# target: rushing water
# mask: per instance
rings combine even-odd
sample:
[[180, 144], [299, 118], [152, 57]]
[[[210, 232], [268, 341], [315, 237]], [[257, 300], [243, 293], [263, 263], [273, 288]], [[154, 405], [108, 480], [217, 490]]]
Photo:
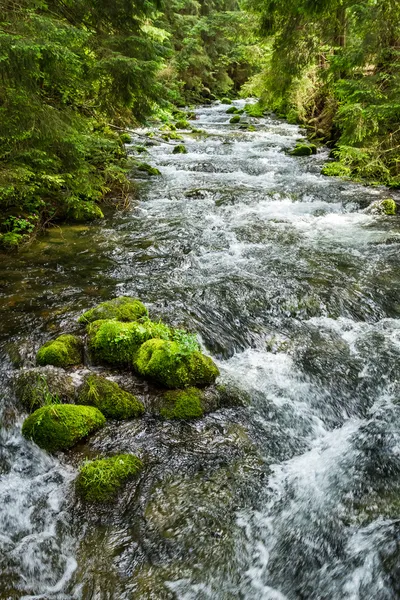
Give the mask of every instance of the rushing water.
[[[196, 125], [209, 135], [186, 135], [187, 154], [174, 155], [169, 144], [150, 145], [148, 161], [159, 168], [163, 176], [142, 181], [139, 200], [128, 212], [108, 218], [104, 226], [54, 228], [32, 248], [0, 263], [3, 369], [3, 423], [0, 436], [0, 599], [83, 599], [178, 598], [188, 600], [394, 600], [400, 595], [400, 219], [370, 215], [364, 208], [388, 192], [321, 176], [320, 169], [328, 154], [324, 150], [309, 158], [291, 158], [286, 152], [301, 134], [298, 128], [270, 118], [253, 120], [256, 132], [231, 127], [223, 105], [198, 109]], [[13, 371], [9, 357], [29, 366], [39, 345], [62, 330], [74, 330], [74, 320], [81, 311], [101, 300], [122, 294], [140, 296], [155, 317], [198, 331], [205, 348], [218, 360], [223, 378], [250, 394], [248, 408], [223, 409], [193, 424], [163, 423], [149, 417], [137, 422], [110, 424], [82, 450], [52, 458], [20, 437], [21, 418], [8, 383]], [[87, 509], [74, 499], [73, 481], [81, 454], [126, 450], [143, 453], [149, 464], [140, 485], [128, 488], [113, 508]]]

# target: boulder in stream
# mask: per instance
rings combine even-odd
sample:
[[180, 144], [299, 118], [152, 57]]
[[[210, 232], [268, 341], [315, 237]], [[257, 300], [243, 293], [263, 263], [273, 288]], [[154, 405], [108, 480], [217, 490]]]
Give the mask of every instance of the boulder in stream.
[[218, 369], [210, 357], [205, 356], [198, 350], [186, 347], [182, 342], [162, 339], [150, 339], [140, 347], [134, 361], [134, 367], [140, 375], [160, 383], [166, 387], [174, 389], [192, 386], [206, 386], [212, 384], [219, 374]]
[[42, 366], [47, 365], [52, 365], [58, 367], [65, 367], [82, 364], [83, 344], [79, 337], [69, 334], [63, 334], [54, 340], [46, 343], [40, 348], [37, 354], [37, 364]]
[[63, 402], [70, 403], [74, 401], [75, 393], [73, 378], [61, 369], [50, 366], [43, 367], [26, 369], [18, 371], [14, 379], [14, 390], [18, 401], [24, 410], [31, 412], [52, 401]]
[[25, 420], [22, 427], [22, 433], [26, 439], [30, 439], [42, 448], [51, 452], [68, 449], [87, 437], [91, 433], [100, 428], [104, 425], [106, 420], [103, 414], [95, 407], [69, 404], [51, 404], [38, 409]]
[[86, 379], [79, 391], [78, 400], [80, 404], [94, 406], [99, 409], [106, 418], [121, 420], [137, 417], [144, 413], [144, 405], [134, 395], [124, 390], [116, 383], [96, 374], [91, 374]]

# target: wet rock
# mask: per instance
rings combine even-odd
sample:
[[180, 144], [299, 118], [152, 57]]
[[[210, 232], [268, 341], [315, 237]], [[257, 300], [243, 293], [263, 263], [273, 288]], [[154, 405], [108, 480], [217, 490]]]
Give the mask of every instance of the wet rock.
[[294, 149], [289, 152], [290, 155], [295, 156], [311, 156], [312, 154], [316, 154], [317, 150], [317, 147], [313, 144], [297, 144]]
[[173, 341], [158, 339], [151, 339], [142, 345], [135, 356], [134, 367], [139, 374], [154, 380], [169, 388], [182, 388], [190, 386], [206, 386], [214, 382], [219, 373], [218, 369], [211, 359], [197, 350], [186, 350], [182, 344], [177, 341]]
[[235, 106], [231, 106], [230, 108], [226, 110], [226, 114], [234, 114], [238, 112], [238, 110]]
[[144, 317], [148, 317], [148, 311], [141, 301], [135, 298], [122, 296], [102, 303], [87, 311], [78, 318], [78, 322], [86, 324], [103, 319], [114, 319], [123, 322], [129, 322], [136, 321]]
[[83, 354], [83, 345], [81, 340], [76, 335], [64, 334], [55, 339], [44, 344], [39, 350], [36, 358], [37, 364], [42, 366], [47, 365], [52, 365], [58, 367], [65, 367], [82, 364]]
[[367, 214], [382, 215], [386, 215], [391, 216], [396, 215], [397, 211], [397, 207], [395, 201], [389, 198], [388, 199], [378, 200], [372, 203], [365, 211]]
[[79, 404], [94, 406], [99, 409], [106, 418], [115, 419], [119, 420], [137, 417], [144, 413], [144, 405], [132, 394], [123, 390], [118, 384], [99, 375], [91, 374], [86, 379], [79, 391], [78, 400]]
[[72, 447], [78, 442], [84, 439], [92, 432], [102, 427], [105, 423], [105, 418], [101, 412], [95, 407], [64, 404], [51, 404], [38, 409], [25, 420], [22, 427], [22, 433], [24, 437], [33, 441], [42, 448], [50, 452], [54, 452], [58, 450], [64, 450]]
[[153, 167], [147, 163], [142, 163], [138, 164], [137, 169], [142, 172], [144, 172], [151, 176], [156, 176], [161, 175], [161, 172], [155, 167]]
[[80, 468], [78, 476], [76, 480], [76, 488], [77, 492], [85, 501], [94, 502], [108, 502], [112, 500], [126, 481], [135, 476], [142, 470], [142, 462], [138, 457], [128, 454], [120, 454], [115, 456], [85, 462]]
[[229, 123], [231, 124], [235, 124], [239, 123], [241, 119], [240, 115], [235, 115], [230, 119]]
[[194, 387], [183, 390], [175, 390], [167, 392], [163, 395], [163, 402], [160, 411], [161, 416], [168, 419], [192, 419], [201, 417], [204, 413], [203, 402], [203, 395], [202, 391]]
[[18, 401], [24, 410], [31, 412], [50, 402], [60, 402], [69, 403], [73, 402], [76, 394], [75, 389], [74, 382], [71, 376], [61, 369], [50, 366], [34, 368], [20, 370], [15, 376], [13, 383], [15, 394]]

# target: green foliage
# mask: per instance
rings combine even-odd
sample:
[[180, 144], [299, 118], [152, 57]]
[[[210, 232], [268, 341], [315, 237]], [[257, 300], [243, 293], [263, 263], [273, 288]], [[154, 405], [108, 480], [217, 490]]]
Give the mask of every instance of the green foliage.
[[44, 344], [39, 350], [36, 357], [37, 363], [39, 365], [52, 365], [58, 367], [66, 367], [80, 364], [82, 361], [82, 356], [83, 348], [82, 341], [76, 336], [68, 334], [64, 334], [55, 339]]
[[211, 359], [197, 350], [191, 352], [183, 345], [176, 341], [171, 341], [160, 339], [151, 339], [142, 345], [135, 356], [134, 366], [138, 373], [144, 377], [157, 381], [166, 387], [174, 389], [195, 386], [204, 386], [213, 383], [219, 374], [218, 369]]
[[198, 418], [202, 416], [204, 411], [202, 404], [203, 392], [195, 387], [191, 387], [184, 390], [175, 390], [164, 393], [163, 397], [164, 403], [160, 410], [160, 415], [167, 419], [185, 419], [185, 420]]
[[79, 393], [78, 399], [80, 404], [94, 406], [99, 409], [106, 418], [115, 419], [119, 420], [133, 418], [143, 414], [144, 410], [143, 404], [133, 395], [120, 388], [116, 383], [106, 379], [107, 378], [94, 374], [90, 374], [86, 379]]
[[107, 502], [113, 499], [117, 495], [118, 491], [127, 480], [135, 476], [142, 470], [143, 466], [142, 462], [138, 457], [128, 454], [120, 454], [112, 457], [87, 461], [81, 466], [76, 481], [76, 489], [79, 495], [85, 500], [91, 502]]
[[148, 317], [148, 311], [141, 301], [135, 298], [122, 296], [102, 303], [82, 314], [78, 319], [79, 323], [87, 324], [102, 319], [114, 319], [118, 321], [125, 322], [136, 321]]
[[50, 452], [54, 452], [58, 450], [66, 450], [85, 438], [92, 432], [102, 427], [105, 423], [105, 418], [101, 412], [96, 408], [89, 406], [82, 406], [66, 404], [56, 404], [41, 407], [31, 414], [24, 422], [22, 428], [22, 433], [25, 438], [33, 440], [40, 447]]
[[322, 168], [321, 173], [326, 176], [343, 177], [349, 177], [351, 174], [351, 169], [339, 162], [332, 162], [328, 163]]

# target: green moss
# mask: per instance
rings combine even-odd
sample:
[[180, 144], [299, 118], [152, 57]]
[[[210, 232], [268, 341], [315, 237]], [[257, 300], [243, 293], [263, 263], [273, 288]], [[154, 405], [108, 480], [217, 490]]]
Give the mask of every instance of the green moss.
[[234, 124], [239, 123], [241, 118], [240, 115], [235, 115], [229, 120], [230, 124]]
[[251, 132], [255, 132], [257, 130], [255, 126], [253, 125], [249, 125], [247, 128], [247, 130]]
[[[310, 156], [314, 153], [313, 148], [311, 145], [301, 144], [299, 144], [295, 146], [295, 147], [291, 152], [290, 150], [290, 155], [295, 156]], [[313, 145], [315, 149], [317, 148]]]
[[186, 149], [185, 145], [181, 144], [177, 145], [176, 145], [173, 150], [173, 154], [185, 154], [187, 153], [187, 149]]
[[56, 403], [73, 401], [75, 394], [74, 384], [72, 378], [63, 371], [50, 367], [25, 369], [18, 372], [14, 381], [14, 388], [17, 399], [24, 410], [31, 412], [42, 406]]
[[238, 109], [234, 106], [231, 106], [230, 108], [226, 110], [226, 114], [233, 114], [237, 113]]
[[57, 404], [42, 407], [38, 409], [25, 420], [22, 427], [22, 433], [27, 439], [31, 439], [40, 447], [51, 452], [70, 448], [80, 441], [87, 437], [90, 433], [102, 427], [105, 423], [105, 417], [97, 408], [89, 406], [82, 406], [66, 404]]
[[88, 326], [88, 343], [93, 359], [97, 362], [103, 362], [111, 364], [124, 365], [130, 365], [136, 352], [143, 343], [152, 338], [158, 338], [169, 339], [172, 334], [171, 329], [162, 323], [155, 323], [148, 319], [140, 323], [136, 322], [124, 323], [112, 320], [102, 320], [96, 321]]
[[175, 123], [177, 129], [189, 129], [190, 127], [190, 125], [188, 121], [186, 120], [180, 120]]
[[145, 172], [151, 176], [156, 176], [161, 175], [161, 172], [156, 168], [146, 163], [139, 163], [137, 167], [139, 171]]
[[395, 215], [397, 211], [397, 207], [395, 201], [392, 199], [388, 198], [381, 201], [381, 204], [384, 214], [389, 215]]
[[231, 99], [225, 97], [221, 99], [221, 104], [226, 104], [228, 105], [232, 103]]
[[151, 339], [142, 345], [138, 351], [134, 361], [134, 366], [140, 375], [154, 380], [169, 388], [183, 388], [196, 385], [201, 386], [211, 384], [219, 374], [218, 370], [212, 359], [204, 355], [198, 350], [187, 350], [177, 341], [170, 341], [159, 339]]
[[333, 177], [349, 177], [351, 174], [351, 169], [339, 162], [333, 162], [325, 164], [321, 171], [322, 175]]
[[166, 392], [163, 396], [164, 403], [160, 410], [160, 415], [168, 419], [193, 419], [201, 417], [204, 412], [202, 401], [203, 395], [202, 391], [194, 387], [190, 387], [185, 390], [175, 390]]
[[106, 418], [117, 419], [127, 419], [139, 416], [144, 413], [144, 406], [136, 397], [120, 388], [118, 384], [96, 374], [92, 374], [87, 377], [79, 393], [78, 399], [80, 404], [94, 406], [100, 410]]
[[83, 346], [81, 341], [77, 336], [66, 334], [64, 334], [52, 341], [45, 343], [39, 350], [36, 357], [38, 365], [51, 365], [61, 367], [66, 367], [80, 364], [82, 361], [82, 356]]
[[132, 140], [131, 137], [132, 136], [128, 133], [124, 132], [125, 133], [120, 133], [119, 137], [120, 141], [124, 144], [130, 144]]
[[135, 298], [121, 296], [102, 303], [87, 311], [78, 318], [78, 322], [83, 323], [90, 323], [102, 319], [115, 319], [124, 322], [129, 322], [136, 321], [144, 317], [148, 317], [148, 311], [141, 301]]
[[134, 148], [135, 151], [140, 154], [143, 153], [148, 153], [148, 151], [145, 146], [141, 145], [135, 145]]
[[106, 502], [112, 500], [125, 482], [139, 473], [143, 466], [142, 462], [138, 457], [128, 454], [121, 454], [115, 456], [86, 462], [80, 467], [79, 474], [76, 480], [76, 488], [78, 493], [84, 500], [92, 502]]
[[67, 214], [67, 220], [75, 222], [89, 222], [98, 219], [103, 219], [104, 215], [100, 207], [93, 202], [83, 201], [79, 201], [69, 208]]

